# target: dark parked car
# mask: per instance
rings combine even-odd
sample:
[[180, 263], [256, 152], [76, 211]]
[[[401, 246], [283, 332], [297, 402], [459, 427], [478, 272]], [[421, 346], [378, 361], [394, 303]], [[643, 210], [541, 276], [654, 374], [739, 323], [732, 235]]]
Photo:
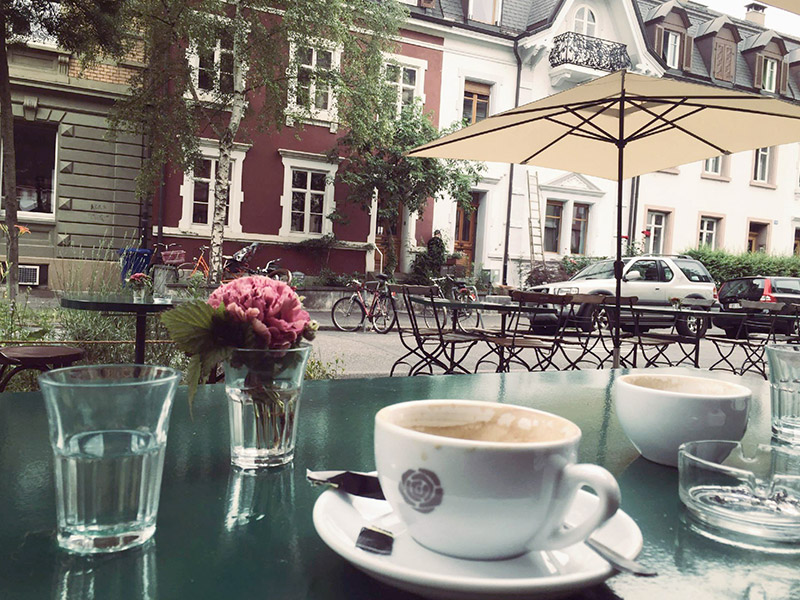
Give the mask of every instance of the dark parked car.
[[[766, 303], [773, 303], [800, 304], [800, 278], [775, 276], [756, 276], [732, 279], [723, 283], [719, 289], [718, 298], [722, 310], [729, 312], [739, 312], [743, 310], [741, 300]], [[741, 319], [722, 315], [713, 316], [713, 324], [723, 329], [728, 337], [734, 337], [743, 333], [741, 329]], [[748, 320], [748, 331], [765, 332], [769, 330], [771, 321], [769, 315], [765, 314], [762, 319], [757, 315]], [[797, 319], [782, 319], [776, 327], [776, 332], [795, 335], [799, 332]]]

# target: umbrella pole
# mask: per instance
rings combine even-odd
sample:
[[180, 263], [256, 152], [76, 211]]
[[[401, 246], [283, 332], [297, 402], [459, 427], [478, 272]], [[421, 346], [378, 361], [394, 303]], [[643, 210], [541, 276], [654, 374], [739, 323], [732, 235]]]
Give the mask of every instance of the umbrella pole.
[[619, 102], [619, 131], [616, 143], [618, 151], [617, 194], [617, 231], [616, 260], [614, 264], [615, 282], [615, 303], [616, 317], [614, 326], [612, 330], [613, 348], [613, 357], [612, 368], [620, 368], [621, 326], [621, 285], [623, 265], [622, 260], [622, 213], [624, 150], [625, 145], [624, 132], [625, 84], [625, 74], [623, 70], [621, 81], [621, 90]]

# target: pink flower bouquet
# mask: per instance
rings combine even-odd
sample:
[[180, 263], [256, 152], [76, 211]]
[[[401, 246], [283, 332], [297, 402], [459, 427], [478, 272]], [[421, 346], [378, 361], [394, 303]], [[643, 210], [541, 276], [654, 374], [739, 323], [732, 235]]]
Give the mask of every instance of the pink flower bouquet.
[[218, 363], [231, 360], [235, 350], [286, 350], [300, 346], [303, 340], [313, 340], [318, 326], [303, 308], [300, 298], [288, 284], [262, 276], [250, 276], [237, 279], [221, 286], [212, 293], [207, 302], [197, 300], [183, 304], [163, 314], [162, 320], [178, 347], [191, 356], [187, 375], [190, 399], [194, 395], [197, 385], [205, 380]]
[[142, 272], [138, 272], [131, 275], [126, 279], [126, 283], [134, 290], [141, 290], [146, 288], [150, 286], [151, 282], [150, 276]]

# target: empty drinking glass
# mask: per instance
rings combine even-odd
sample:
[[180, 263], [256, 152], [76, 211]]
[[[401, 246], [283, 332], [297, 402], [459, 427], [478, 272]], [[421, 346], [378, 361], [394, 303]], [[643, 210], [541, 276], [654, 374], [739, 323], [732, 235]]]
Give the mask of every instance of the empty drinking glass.
[[100, 553], [117, 551], [141, 545], [154, 536], [168, 427], [174, 394], [181, 377], [180, 372], [166, 367], [141, 365], [99, 365], [58, 369], [40, 375], [39, 380], [47, 408], [50, 438], [54, 454], [58, 542], [61, 547], [77, 553]]
[[769, 371], [769, 378], [771, 389], [772, 429], [774, 437], [783, 442], [794, 444], [800, 444], [800, 344], [774, 344], [766, 347], [766, 352]]

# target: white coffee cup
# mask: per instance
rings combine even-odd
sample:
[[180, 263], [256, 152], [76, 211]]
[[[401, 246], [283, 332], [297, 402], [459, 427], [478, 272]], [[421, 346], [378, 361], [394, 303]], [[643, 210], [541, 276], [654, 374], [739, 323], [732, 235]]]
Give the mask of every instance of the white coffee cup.
[[[378, 474], [384, 495], [415, 541], [432, 550], [456, 557], [474, 559], [499, 559], [513, 557], [529, 551], [562, 548], [582, 541], [616, 513], [619, 503], [619, 488], [612, 474], [597, 465], [576, 463], [581, 432], [577, 425], [559, 416], [528, 408], [497, 403], [462, 400], [421, 400], [392, 405], [380, 410], [375, 417], [375, 455]], [[600, 500], [592, 514], [581, 523], [564, 523], [565, 516], [578, 490], [585, 485], [594, 490]]]

